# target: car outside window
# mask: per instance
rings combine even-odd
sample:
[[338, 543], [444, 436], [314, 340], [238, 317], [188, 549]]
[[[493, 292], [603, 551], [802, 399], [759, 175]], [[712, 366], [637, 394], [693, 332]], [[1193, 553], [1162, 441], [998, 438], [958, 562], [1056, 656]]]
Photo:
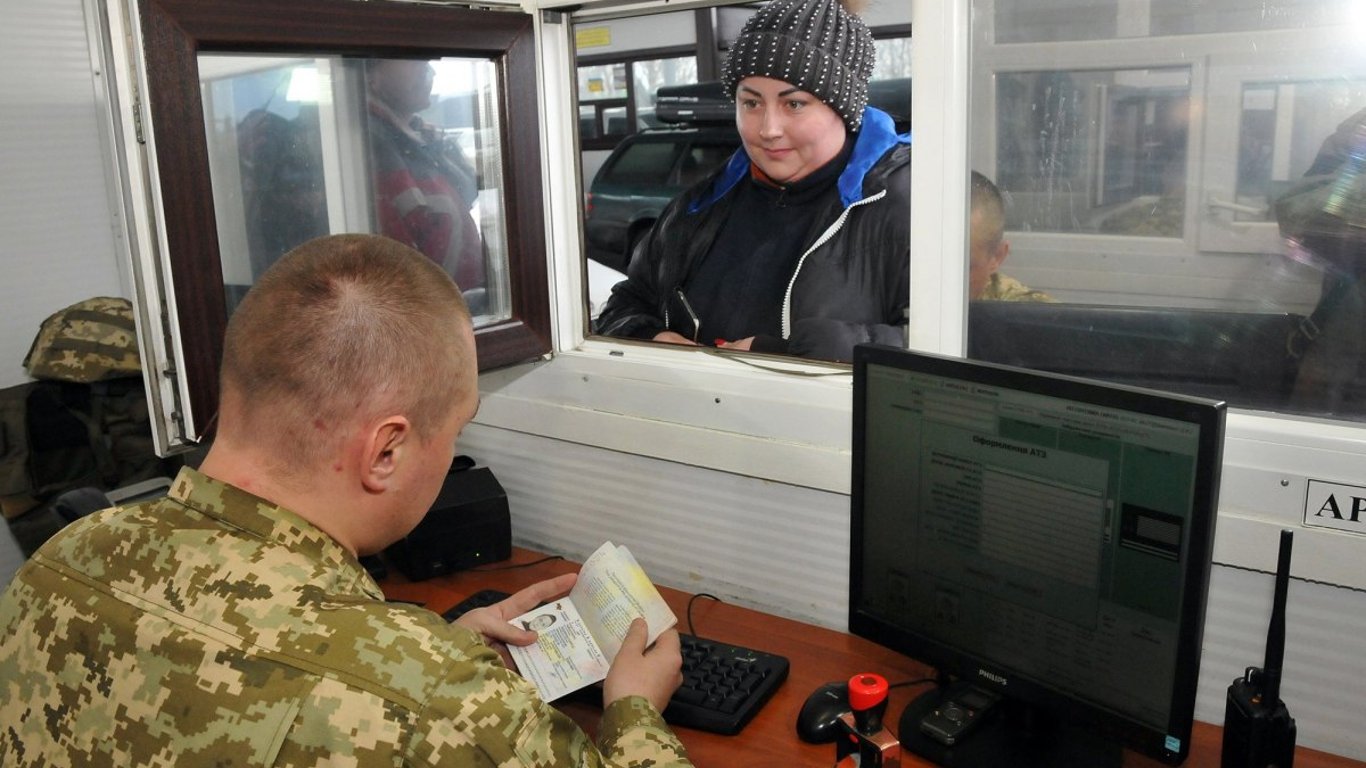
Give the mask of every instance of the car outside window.
[[626, 145], [623, 151], [608, 165], [604, 167], [604, 181], [619, 183], [644, 183], [666, 181], [681, 146], [671, 143], [640, 142]]

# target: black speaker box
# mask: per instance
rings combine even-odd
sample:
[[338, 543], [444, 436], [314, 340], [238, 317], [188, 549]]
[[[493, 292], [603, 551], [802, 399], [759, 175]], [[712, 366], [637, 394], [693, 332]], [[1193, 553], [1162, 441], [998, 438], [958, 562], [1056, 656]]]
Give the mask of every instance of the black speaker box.
[[433, 505], [424, 518], [408, 535], [385, 550], [386, 558], [410, 580], [423, 580], [469, 568], [476, 565], [508, 559], [511, 555], [511, 526], [506, 494], [490, 469], [476, 466], [470, 458], [461, 456], [456, 458]]

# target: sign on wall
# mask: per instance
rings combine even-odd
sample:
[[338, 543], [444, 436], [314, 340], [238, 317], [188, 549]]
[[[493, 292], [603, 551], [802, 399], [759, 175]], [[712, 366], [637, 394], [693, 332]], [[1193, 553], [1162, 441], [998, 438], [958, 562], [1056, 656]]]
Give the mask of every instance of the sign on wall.
[[1308, 483], [1304, 513], [1304, 524], [1308, 526], [1324, 527], [1353, 533], [1366, 534], [1366, 487], [1345, 485], [1310, 479]]
[[598, 47], [611, 46], [611, 28], [604, 26], [597, 27], [578, 27], [575, 31], [575, 41], [576, 49], [580, 50]]

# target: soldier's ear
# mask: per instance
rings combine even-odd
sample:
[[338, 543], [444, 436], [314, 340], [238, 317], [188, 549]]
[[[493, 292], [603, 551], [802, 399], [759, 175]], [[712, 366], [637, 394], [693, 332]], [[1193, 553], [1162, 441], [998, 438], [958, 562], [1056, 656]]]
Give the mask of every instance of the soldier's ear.
[[375, 421], [365, 434], [362, 461], [362, 484], [370, 493], [379, 493], [390, 489], [399, 466], [413, 448], [416, 437], [411, 424], [405, 416], [393, 415]]

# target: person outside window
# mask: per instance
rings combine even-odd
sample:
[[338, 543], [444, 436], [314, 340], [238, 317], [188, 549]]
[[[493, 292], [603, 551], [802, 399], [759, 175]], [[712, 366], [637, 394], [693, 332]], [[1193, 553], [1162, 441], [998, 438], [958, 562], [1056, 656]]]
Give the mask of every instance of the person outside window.
[[721, 80], [736, 102], [736, 122], [743, 144], [725, 165], [669, 203], [631, 258], [626, 279], [615, 285], [595, 329], [605, 335], [787, 354], [830, 360], [849, 360], [857, 342], [903, 344], [909, 302], [910, 136], [896, 133], [891, 117], [867, 104], [868, 83], [874, 64], [873, 38], [860, 18], [834, 0], [774, 0], [751, 17], [730, 50]]
[[1366, 238], [1366, 108], [1345, 119], [1324, 141], [1304, 177], [1276, 201], [1274, 209], [1281, 233], [1286, 239], [1288, 256], [1319, 266], [1324, 271], [1319, 301], [1287, 339], [1286, 352], [1295, 370], [1288, 395], [1291, 406], [1314, 413], [1332, 415], [1359, 409], [1366, 398]]
[[1019, 281], [998, 271], [1010, 253], [1010, 242], [1004, 238], [1005, 215], [1003, 197], [994, 183], [981, 173], [972, 171], [970, 183], [970, 241], [969, 294], [972, 299], [1036, 302], [1055, 302], [1054, 298], [1043, 292], [1029, 288]]
[[474, 291], [486, 286], [484, 245], [470, 211], [478, 193], [477, 175], [462, 150], [417, 114], [430, 106], [435, 70], [429, 62], [421, 60], [387, 59], [366, 62], [371, 160], [379, 232], [419, 250], [445, 269], [466, 292], [476, 314], [482, 309]]
[[604, 708], [597, 745], [501, 659], [505, 643], [527, 645], [537, 636], [509, 622], [539, 604], [566, 595], [577, 578], [574, 573], [537, 583], [492, 606], [469, 611], [453, 623], [416, 606], [388, 602], [358, 559], [406, 536], [428, 512], [452, 464], [457, 437], [479, 406], [472, 318], [454, 282], [424, 255], [377, 235], [336, 235], [309, 241], [284, 256], [259, 279], [229, 320], [224, 343], [217, 435], [198, 469], [183, 468], [164, 498], [105, 510], [70, 524], [44, 545], [20, 570], [0, 600], [0, 757], [6, 766], [360, 766], [689, 766], [683, 748], [659, 714], [681, 681], [679, 637], [668, 629], [647, 649], [645, 621], [633, 623], [602, 687]]

